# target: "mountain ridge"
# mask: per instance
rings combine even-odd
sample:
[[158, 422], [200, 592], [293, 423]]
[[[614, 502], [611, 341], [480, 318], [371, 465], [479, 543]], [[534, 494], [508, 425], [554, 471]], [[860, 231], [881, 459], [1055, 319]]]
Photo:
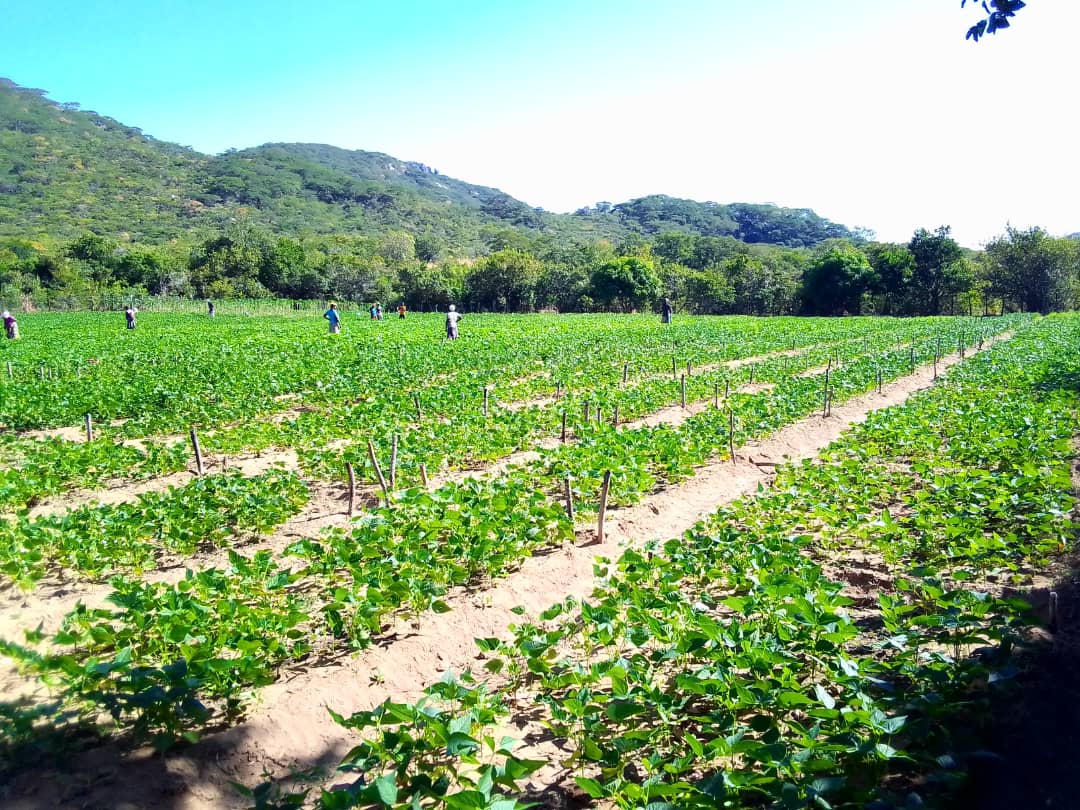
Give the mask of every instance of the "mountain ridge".
[[419, 161], [316, 143], [269, 143], [212, 155], [149, 136], [139, 129], [73, 103], [54, 103], [45, 92], [0, 77], [0, 236], [50, 241], [70, 240], [88, 232], [144, 243], [206, 238], [242, 218], [281, 235], [322, 234], [378, 235], [397, 230], [428, 235], [464, 253], [476, 255], [509, 238], [505, 232], [583, 241], [619, 241], [671, 231], [793, 247], [811, 246], [829, 238], [850, 238], [859, 234], [810, 210], [744, 203], [701, 202], [654, 194], [615, 204], [598, 203], [564, 215], [534, 207], [496, 188], [472, 184], [443, 174]]

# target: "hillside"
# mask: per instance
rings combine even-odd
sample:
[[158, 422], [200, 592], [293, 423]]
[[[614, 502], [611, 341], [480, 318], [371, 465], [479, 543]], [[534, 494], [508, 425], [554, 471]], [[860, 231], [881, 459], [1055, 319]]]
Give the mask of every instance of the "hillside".
[[483, 252], [492, 234], [511, 229], [526, 235], [544, 234], [577, 241], [616, 240], [674, 231], [791, 246], [813, 245], [828, 237], [852, 235], [846, 227], [822, 219], [809, 210], [757, 205], [704, 203], [655, 195], [615, 205], [603, 204], [566, 215], [538, 210], [496, 189], [474, 185], [440, 174], [427, 166], [379, 153], [347, 150], [320, 144], [271, 144], [212, 156], [156, 139], [102, 114], [49, 100], [43, 90], [24, 88], [0, 77], [0, 236], [27, 238], [46, 243], [70, 241], [89, 231], [139, 243], [200, 239], [218, 232], [239, 216], [281, 235], [298, 233], [371, 235], [399, 229], [429, 235], [461, 252]]

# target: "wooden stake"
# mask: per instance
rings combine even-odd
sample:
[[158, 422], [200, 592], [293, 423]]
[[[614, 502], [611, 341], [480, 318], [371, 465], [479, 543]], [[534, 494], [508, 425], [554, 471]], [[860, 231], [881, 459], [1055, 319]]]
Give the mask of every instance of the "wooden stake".
[[613, 426], [617, 427], [619, 423], [619, 408], [617, 403], [614, 407], [613, 419], [612, 422]]
[[601, 407], [598, 405], [596, 409], [596, 424], [600, 425], [602, 421]]
[[348, 486], [348, 502], [347, 515], [350, 519], [354, 514], [355, 494], [355, 475], [353, 465], [347, 461], [345, 465], [347, 474]]
[[604, 527], [608, 497], [610, 485], [611, 474], [611, 470], [605, 470], [601, 489], [599, 506], [597, 530], [597, 543], [603, 543], [604, 537]]
[[933, 365], [933, 379], [936, 380], [938, 379], [938, 359], [935, 354]]
[[754, 365], [752, 362], [749, 366], [749, 383], [753, 385], [754, 373]]
[[396, 474], [398, 455], [398, 435], [394, 434], [392, 438], [392, 447], [389, 477], [389, 483], [391, 491], [396, 491]]
[[566, 476], [564, 480], [564, 489], [566, 510], [568, 518], [572, 525], [575, 519], [575, 514], [571, 481], [571, 476]]
[[822, 412], [823, 416], [828, 416], [828, 410], [829, 388], [830, 369], [827, 367], [824, 377], [823, 404], [823, 410]]
[[719, 408], [719, 383], [714, 384], [714, 408]]
[[729, 393], [730, 379], [725, 377], [724, 391], [724, 395], [725, 401], [729, 397]]
[[189, 433], [195, 457], [197, 474], [201, 477], [204, 473], [204, 465], [196, 429], [195, 427], [191, 427]]
[[687, 367], [686, 376], [692, 376], [692, 365], [691, 361], [687, 361]]
[[677, 362], [675, 357], [673, 355], [672, 360], [672, 371], [673, 379], [676, 379], [678, 375], [677, 368]]
[[734, 418], [734, 414], [732, 409], [728, 407], [729, 427], [728, 441], [729, 451], [729, 458], [732, 464], [736, 463], [734, 436], [735, 429]]
[[418, 394], [414, 392], [413, 397], [417, 420], [422, 420], [423, 414]]
[[583, 406], [583, 410], [584, 420], [587, 424], [590, 419], [590, 415], [591, 411], [590, 406], [590, 402], [586, 401]]
[[489, 411], [489, 391], [485, 385], [483, 392], [483, 415], [487, 418]]
[[627, 383], [628, 377], [628, 363], [624, 363], [623, 368], [622, 381], [624, 385]]
[[7, 363], [7, 370], [9, 379], [13, 379], [13, 369], [12, 364], [9, 360]]
[[374, 446], [370, 437], [367, 442], [369, 457], [375, 471], [377, 479], [383, 492], [386, 505], [389, 506], [390, 501], [390, 497], [388, 488], [376, 456]]
[[681, 405], [685, 410], [686, 406], [686, 375], [682, 375], [681, 380]]
[[426, 465], [423, 461], [419, 465], [419, 469], [422, 486], [426, 489], [429, 485], [429, 481]]
[[94, 439], [92, 417], [90, 413], [85, 414], [85, 427], [86, 441], [91, 443]]
[[563, 411], [561, 421], [561, 435], [560, 439], [561, 443], [565, 444], [567, 440], [567, 415], [565, 411]]

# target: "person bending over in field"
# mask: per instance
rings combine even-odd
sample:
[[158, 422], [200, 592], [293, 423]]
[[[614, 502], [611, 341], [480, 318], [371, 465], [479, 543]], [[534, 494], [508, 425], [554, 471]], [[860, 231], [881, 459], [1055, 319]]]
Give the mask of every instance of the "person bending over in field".
[[136, 317], [138, 310], [133, 305], [129, 305], [124, 312], [126, 320], [127, 329], [132, 330], [136, 328]]
[[456, 311], [455, 305], [449, 305], [446, 320], [446, 325], [447, 339], [453, 340], [458, 338], [458, 321], [461, 319], [462, 315]]
[[7, 310], [3, 310], [2, 317], [7, 339], [19, 339], [19, 334], [18, 323], [14, 316]]
[[336, 334], [340, 332], [340, 326], [341, 322], [340, 315], [336, 308], [336, 303], [331, 302], [328, 310], [324, 313], [324, 317], [329, 321], [329, 334]]
[[673, 306], [669, 298], [666, 297], [662, 299], [661, 309], [662, 319], [662, 323], [668, 324], [672, 322]]

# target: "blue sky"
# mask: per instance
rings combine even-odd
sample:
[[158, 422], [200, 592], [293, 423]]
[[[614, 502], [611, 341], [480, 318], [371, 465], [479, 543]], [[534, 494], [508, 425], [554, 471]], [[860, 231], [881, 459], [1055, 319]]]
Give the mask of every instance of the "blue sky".
[[158, 137], [211, 153], [276, 141], [321, 142], [419, 160], [462, 180], [498, 187], [529, 203], [558, 212], [655, 193], [722, 202], [767, 202], [813, 209], [836, 222], [873, 229], [883, 239], [906, 241], [915, 228], [949, 224], [960, 242], [975, 247], [1012, 225], [1040, 225], [1057, 234], [1080, 231], [1080, 209], [1072, 200], [1080, 179], [1072, 120], [1080, 5], [1070, 0], [1031, 0], [1011, 29], [974, 46], [962, 37], [979, 12], [954, 0], [859, 1], [727, 0], [491, 2], [205, 2], [6, 0], [0, 74], [26, 86], [44, 88], [54, 101], [74, 101]]

